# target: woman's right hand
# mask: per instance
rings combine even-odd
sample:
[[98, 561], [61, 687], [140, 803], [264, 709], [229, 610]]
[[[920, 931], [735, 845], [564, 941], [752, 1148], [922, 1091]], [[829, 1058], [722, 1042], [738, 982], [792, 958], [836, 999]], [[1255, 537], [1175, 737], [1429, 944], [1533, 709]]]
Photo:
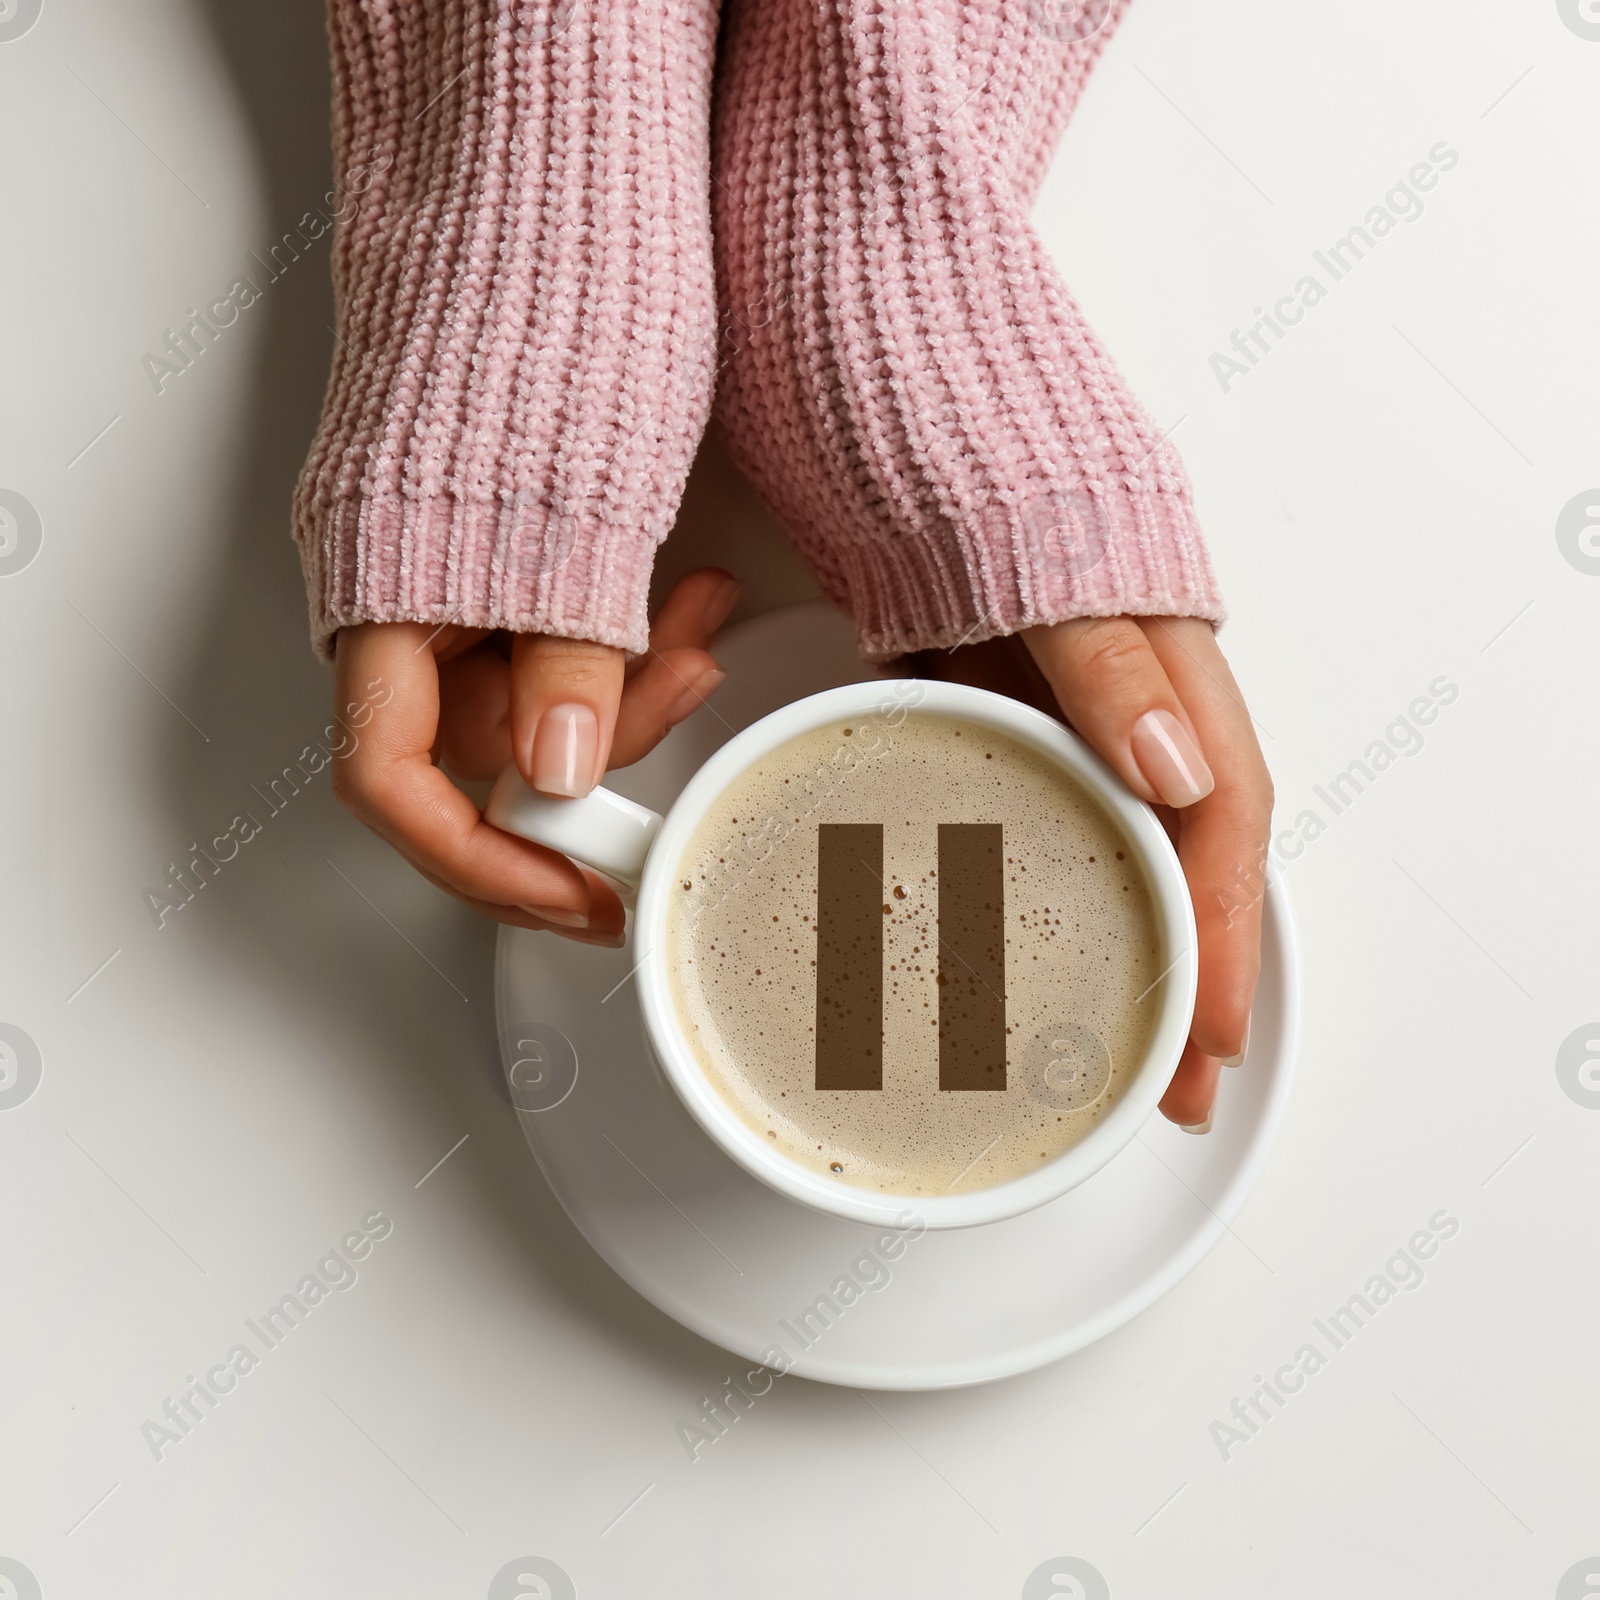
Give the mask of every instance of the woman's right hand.
[[607, 880], [557, 853], [493, 828], [449, 774], [465, 780], [493, 778], [513, 759], [526, 783], [543, 794], [586, 795], [608, 769], [635, 763], [706, 700], [725, 677], [707, 649], [737, 597], [738, 585], [728, 572], [706, 567], [676, 584], [653, 622], [649, 652], [628, 664], [620, 649], [585, 641], [411, 622], [367, 623], [340, 629], [336, 651], [335, 718], [355, 745], [334, 764], [334, 789], [343, 803], [438, 887], [495, 920], [611, 947], [623, 942], [623, 906]]

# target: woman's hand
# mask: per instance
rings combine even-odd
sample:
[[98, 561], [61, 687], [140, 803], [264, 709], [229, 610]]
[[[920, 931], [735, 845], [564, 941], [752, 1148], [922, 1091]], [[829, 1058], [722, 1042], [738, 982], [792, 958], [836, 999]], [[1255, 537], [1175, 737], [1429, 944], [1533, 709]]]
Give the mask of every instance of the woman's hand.
[[607, 881], [557, 853], [491, 827], [447, 773], [466, 780], [493, 778], [513, 759], [529, 786], [554, 796], [586, 795], [608, 769], [635, 763], [708, 697], [724, 677], [706, 648], [733, 606], [739, 587], [728, 573], [707, 567], [678, 582], [655, 619], [648, 653], [627, 665], [622, 650], [581, 641], [416, 623], [364, 624], [340, 630], [336, 656], [335, 714], [341, 721], [369, 704], [375, 711], [360, 728], [355, 750], [335, 765], [334, 788], [342, 802], [436, 885], [495, 920], [612, 947], [622, 943], [623, 907]]
[[957, 652], [924, 652], [912, 659], [918, 673], [977, 683], [1060, 713], [1138, 795], [1155, 805], [1172, 835], [1193, 899], [1199, 944], [1199, 981], [1190, 1040], [1160, 1109], [1191, 1132], [1208, 1132], [1220, 1065], [1239, 1065], [1248, 1041], [1249, 1019], [1260, 966], [1260, 928], [1273, 790], [1247, 709], [1208, 623], [1195, 618], [1080, 618]]
[[1199, 947], [1199, 981], [1189, 1042], [1160, 1108], [1169, 1118], [1192, 1131], [1207, 1131], [1221, 1064], [1239, 1065], [1248, 1041], [1249, 1021], [1260, 965], [1260, 922], [1274, 790], [1246, 707], [1209, 624], [1195, 618], [1080, 619], [1028, 631], [1023, 638], [1069, 722], [1144, 800], [1171, 808], [1169, 822], [1194, 903]]

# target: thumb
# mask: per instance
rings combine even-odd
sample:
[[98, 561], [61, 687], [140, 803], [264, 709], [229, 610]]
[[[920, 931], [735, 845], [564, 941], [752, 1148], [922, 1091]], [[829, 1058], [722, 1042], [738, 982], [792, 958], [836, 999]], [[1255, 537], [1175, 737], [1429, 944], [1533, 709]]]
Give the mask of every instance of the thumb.
[[620, 649], [584, 641], [537, 635], [518, 635], [513, 639], [511, 674], [511, 728], [513, 757], [524, 780], [535, 790], [552, 796], [579, 797], [590, 793], [604, 772], [613, 739], [624, 678], [625, 657]]
[[1142, 628], [1130, 617], [1077, 619], [1027, 630], [1023, 639], [1056, 696], [1064, 714], [1082, 736], [1143, 800], [1179, 808], [1194, 804], [1210, 793], [1215, 783], [1188, 714]]

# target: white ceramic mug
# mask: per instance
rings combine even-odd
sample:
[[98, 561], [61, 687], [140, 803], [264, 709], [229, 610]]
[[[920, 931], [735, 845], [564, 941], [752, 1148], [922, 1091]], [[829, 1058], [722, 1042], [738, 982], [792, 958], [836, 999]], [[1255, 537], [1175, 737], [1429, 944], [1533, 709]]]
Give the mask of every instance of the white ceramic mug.
[[1146, 1054], [1117, 1104], [1074, 1145], [1032, 1173], [980, 1190], [916, 1199], [916, 1215], [930, 1228], [970, 1227], [1017, 1215], [1056, 1198], [1094, 1174], [1125, 1146], [1154, 1111], [1176, 1069], [1189, 1031], [1198, 977], [1193, 907], [1178, 859], [1159, 820], [1086, 745], [1054, 719], [1007, 697], [958, 684], [918, 680], [875, 680], [832, 689], [782, 707], [728, 741], [691, 779], [665, 818], [601, 787], [579, 800], [537, 795], [510, 766], [497, 782], [485, 812], [493, 825], [561, 852], [639, 890], [632, 935], [638, 958], [636, 975], [646, 1040], [657, 1063], [700, 1126], [741, 1168], [791, 1199], [833, 1216], [878, 1225], [902, 1225], [909, 1198], [831, 1182], [778, 1152], [741, 1118], [707, 1078], [686, 1038], [671, 992], [666, 928], [671, 886], [698, 824], [732, 781], [754, 762], [795, 737], [845, 719], [880, 720], [892, 731], [913, 708], [996, 731], [1049, 759], [1077, 780], [1117, 822], [1138, 862], [1153, 903], [1163, 971], [1153, 996], [1159, 1012]]

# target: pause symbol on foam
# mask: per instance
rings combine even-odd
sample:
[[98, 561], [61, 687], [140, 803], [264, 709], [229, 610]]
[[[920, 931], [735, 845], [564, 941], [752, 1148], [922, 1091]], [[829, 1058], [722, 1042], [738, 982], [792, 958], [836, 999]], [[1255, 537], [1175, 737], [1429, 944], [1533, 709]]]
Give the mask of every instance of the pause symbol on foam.
[[[1000, 824], [939, 824], [937, 854], [937, 965], [939, 1089], [944, 1090], [1004, 1090], [1006, 1086], [1006, 1040], [1003, 831]], [[883, 931], [885, 907], [882, 824], [820, 824], [818, 839], [818, 869], [815, 1087], [820, 1090], [883, 1088]]]

